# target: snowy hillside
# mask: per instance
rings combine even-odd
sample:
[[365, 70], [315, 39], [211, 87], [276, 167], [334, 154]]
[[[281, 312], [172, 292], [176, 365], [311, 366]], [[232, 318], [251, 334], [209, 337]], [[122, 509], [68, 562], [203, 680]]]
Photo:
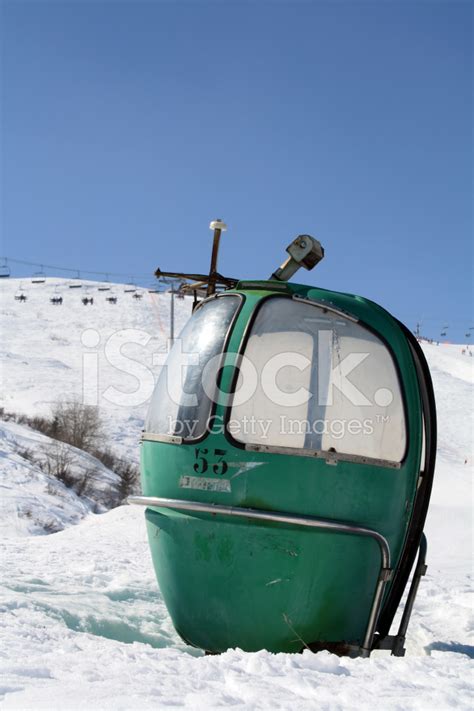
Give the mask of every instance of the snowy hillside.
[[[52, 403], [60, 397], [82, 396], [84, 381], [87, 395], [93, 398], [95, 388], [98, 394], [98, 404], [106, 418], [107, 440], [124, 456], [137, 458], [137, 444], [153, 383], [153, 354], [165, 350], [169, 334], [170, 294], [156, 294], [140, 288], [135, 292], [128, 292], [125, 285], [80, 282], [82, 288], [69, 288], [75, 281], [49, 278], [43, 284], [34, 284], [29, 280], [5, 279], [0, 282], [0, 322], [2, 337], [0, 345], [0, 361], [2, 369], [0, 404], [7, 411], [31, 414], [49, 414]], [[191, 299], [175, 300], [175, 331], [180, 331], [191, 311]], [[62, 305], [53, 305], [51, 298], [63, 298]], [[83, 305], [82, 298], [93, 298], [94, 304]], [[111, 296], [117, 298], [116, 305], [107, 301]], [[95, 362], [99, 376], [93, 375]], [[18, 300], [22, 293], [27, 301]], [[107, 291], [98, 290], [107, 286]]]
[[[50, 416], [52, 407], [59, 400], [92, 396], [91, 404], [98, 404], [104, 426], [102, 449], [110, 448], [118, 455], [135, 462], [138, 458], [138, 443], [148, 400], [153, 387], [152, 356], [165, 348], [169, 330], [170, 294], [151, 293], [145, 289], [129, 290], [130, 286], [79, 281], [83, 286], [71, 288], [72, 280], [48, 279], [43, 283], [34, 284], [29, 280], [5, 279], [0, 282], [1, 376], [0, 405], [6, 413]], [[87, 491], [82, 491], [80, 497], [31, 460], [45, 460], [45, 451], [55, 447], [45, 436], [8, 421], [0, 428], [0, 454], [2, 458], [1, 504], [2, 518], [0, 525], [7, 535], [57, 531], [79, 520], [90, 511], [101, 512], [109, 508], [118, 477], [89, 455], [69, 449], [76, 478], [87, 477]], [[176, 330], [182, 327], [190, 311], [189, 300], [175, 300]], [[83, 299], [92, 299], [94, 304], [83, 305]], [[141, 377], [145, 387], [136, 389]], [[112, 388], [112, 397], [103, 395]], [[52, 303], [62, 297], [62, 304]], [[117, 303], [107, 301], [116, 297]]]
[[430, 509], [427, 522], [430, 568], [433, 573], [435, 568], [445, 574], [472, 573], [474, 531], [473, 527], [474, 417], [474, 358], [462, 353], [464, 347], [450, 344], [437, 346], [429, 344], [422, 344], [431, 372], [435, 390], [438, 424], [438, 443], [437, 462]]
[[[439, 453], [428, 523], [428, 573], [421, 584], [407, 638], [407, 656], [401, 660], [378, 651], [370, 660], [338, 658], [328, 653], [294, 655], [246, 654], [237, 649], [213, 658], [186, 646], [175, 634], [156, 584], [146, 539], [143, 510], [123, 506], [101, 515], [90, 514], [78, 524], [52, 535], [32, 536], [39, 530], [18, 514], [18, 507], [31, 505], [32, 496], [43, 515], [77, 523], [88, 504], [70, 493], [50, 490], [40, 470], [21, 457], [22, 448], [41, 450], [43, 437], [13, 423], [0, 423], [3, 538], [0, 601], [2, 620], [0, 707], [6, 709], [151, 709], [179, 706], [188, 710], [229, 707], [237, 709], [472, 709], [472, 660], [474, 656], [472, 586], [472, 497], [474, 358], [462, 353], [462, 346], [423, 344], [435, 385], [439, 422]], [[141, 301], [115, 285], [118, 304], [110, 305], [94, 283], [88, 286], [95, 305], [83, 307], [81, 299], [87, 289], [70, 289], [67, 282], [53, 279], [42, 285], [23, 284], [28, 301], [18, 303], [19, 281], [3, 280], [0, 309], [2, 381], [2, 404], [8, 412], [47, 413], [51, 404], [62, 394], [82, 393], [83, 354], [98, 354], [100, 405], [107, 419], [107, 437], [120, 452], [137, 459], [137, 444], [146, 404], [126, 404], [138, 381], [128, 373], [120, 373], [106, 360], [105, 345], [114, 332], [130, 329], [149, 334], [149, 341], [125, 342], [123, 352], [152, 370], [152, 354], [164, 347], [169, 326], [169, 295], [143, 293]], [[189, 301], [176, 301], [177, 332], [191, 310]], [[112, 403], [103, 396], [110, 385], [123, 392], [122, 403]], [[63, 306], [53, 306], [49, 300], [55, 293], [63, 294]]]
[[[0, 533], [3, 538], [56, 532], [79, 522], [83, 517], [92, 512], [102, 513], [109, 509], [111, 503], [117, 500], [119, 477], [91, 455], [64, 443], [60, 443], [40, 433], [12, 422], [0, 421], [0, 448], [1, 464], [0, 487]], [[76, 490], [59, 480], [49, 469], [57, 470], [65, 464], [70, 474], [70, 478], [76, 486]]]

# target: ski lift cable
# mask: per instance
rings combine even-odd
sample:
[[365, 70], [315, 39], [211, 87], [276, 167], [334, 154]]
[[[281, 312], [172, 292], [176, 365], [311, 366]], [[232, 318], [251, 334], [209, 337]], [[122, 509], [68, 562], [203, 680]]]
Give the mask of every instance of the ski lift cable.
[[[109, 272], [75, 268], [39, 263], [7, 257], [1, 257], [3, 262], [7, 262], [24, 265], [25, 266], [38, 267], [42, 269], [54, 270], [64, 272], [72, 273], [76, 274], [76, 278], [80, 278], [80, 273], [85, 274], [105, 277], [108, 279], [109, 276], [116, 277], [129, 277], [130, 273]], [[150, 273], [146, 274], [140, 274], [136, 276], [141, 279], [150, 279]]]

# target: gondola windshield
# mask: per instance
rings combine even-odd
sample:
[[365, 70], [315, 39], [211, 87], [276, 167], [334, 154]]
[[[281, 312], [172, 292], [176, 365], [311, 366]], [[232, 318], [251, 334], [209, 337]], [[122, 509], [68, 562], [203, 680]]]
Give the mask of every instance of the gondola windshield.
[[195, 311], [172, 348], [165, 365], [161, 371], [151, 402], [145, 429], [149, 433], [181, 436], [188, 439], [196, 439], [204, 433], [207, 427], [212, 403], [212, 388], [215, 383], [225, 339], [231, 323], [241, 301], [239, 297], [226, 295], [207, 302]]

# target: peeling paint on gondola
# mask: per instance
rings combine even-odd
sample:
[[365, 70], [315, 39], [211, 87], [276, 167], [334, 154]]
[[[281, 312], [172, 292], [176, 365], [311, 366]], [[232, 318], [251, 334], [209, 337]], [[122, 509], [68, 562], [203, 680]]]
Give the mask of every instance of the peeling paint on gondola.
[[179, 487], [185, 489], [189, 489], [220, 492], [231, 493], [231, 485], [229, 480], [223, 479], [215, 479], [202, 477], [188, 476], [181, 476], [179, 480]]

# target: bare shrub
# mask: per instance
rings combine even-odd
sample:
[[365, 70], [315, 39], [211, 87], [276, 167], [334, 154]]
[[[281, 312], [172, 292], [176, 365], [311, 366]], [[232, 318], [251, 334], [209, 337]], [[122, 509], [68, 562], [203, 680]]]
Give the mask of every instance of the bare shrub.
[[51, 519], [50, 520], [42, 522], [42, 527], [45, 534], [50, 534], [59, 532], [63, 527], [57, 522]]
[[49, 436], [91, 453], [94, 449], [101, 438], [103, 428], [98, 408], [84, 404], [77, 400], [67, 402], [63, 401], [58, 402], [53, 406], [52, 413], [52, 419], [50, 422], [50, 427]]
[[117, 465], [114, 470], [118, 475], [120, 479], [118, 491], [121, 501], [122, 502], [126, 500], [128, 496], [132, 495], [133, 493], [137, 493], [139, 482], [139, 469], [135, 464], [121, 460], [118, 467]]
[[64, 497], [64, 496], [63, 492], [59, 486], [48, 481], [45, 488], [45, 492], [50, 495], [56, 497]]
[[[83, 450], [96, 456], [96, 452], [103, 433], [103, 427], [98, 408], [83, 404], [78, 399], [70, 401], [58, 401], [52, 407], [52, 413], [50, 417], [28, 415], [8, 412], [0, 407], [0, 419], [7, 421], [13, 421], [21, 425], [25, 425], [53, 439], [61, 441]], [[101, 453], [101, 460], [106, 457], [108, 453], [113, 457], [109, 449]]]
[[15, 448], [16, 453], [22, 458], [32, 463], [32, 464], [36, 464], [36, 459], [33, 450], [29, 448], [21, 446], [22, 445], [17, 444]]
[[64, 444], [60, 442], [53, 442], [42, 449], [45, 456], [44, 462], [42, 465], [49, 475], [54, 477], [63, 483], [69, 488], [74, 487], [75, 479], [71, 472], [71, 467], [74, 461], [72, 454], [68, 447]]
[[100, 471], [95, 467], [91, 467], [84, 472], [81, 476], [76, 478], [76, 482], [74, 488], [75, 491], [78, 496], [87, 496], [94, 493], [93, 483], [94, 479], [97, 479], [100, 475]]
[[18, 424], [27, 426], [46, 435], [51, 436], [52, 426], [52, 420], [49, 418], [41, 416], [29, 416], [29, 415], [5, 411], [4, 408], [0, 408], [0, 419], [7, 421], [12, 421]]
[[20, 424], [25, 424], [33, 429], [38, 431], [50, 437], [51, 427], [51, 422], [48, 418], [40, 416], [29, 417], [25, 415], [20, 415], [16, 421]]
[[100, 477], [100, 470], [96, 467], [90, 467], [81, 473], [77, 472], [73, 475], [72, 468], [76, 461], [74, 455], [67, 444], [59, 441], [55, 441], [43, 448], [44, 458], [43, 468], [47, 473], [63, 483], [67, 488], [72, 488], [78, 496], [85, 496], [94, 495], [94, 489], [93, 482]]
[[19, 509], [18, 511], [18, 515], [25, 518], [30, 519], [33, 517], [33, 513], [30, 507], [29, 506], [25, 506], [25, 507]]
[[123, 459], [114, 454], [112, 450], [109, 448], [105, 450], [95, 450], [92, 454], [107, 468], [117, 474], [119, 478], [118, 491], [118, 500], [114, 505], [121, 503], [129, 496], [139, 490], [139, 468], [133, 463]]
[[104, 449], [94, 449], [93, 451], [89, 452], [104, 465], [107, 469], [113, 470], [118, 460], [117, 455], [109, 448]]
[[[50, 444], [42, 447], [42, 457], [35, 458], [29, 449], [18, 447], [17, 452], [24, 458], [40, 466], [43, 471], [74, 490], [80, 496], [85, 496], [95, 500], [100, 499], [100, 504], [106, 508], [112, 508], [124, 502], [127, 497], [139, 491], [139, 470], [136, 465], [117, 456], [110, 447], [104, 449], [100, 447], [103, 431], [103, 427], [98, 408], [85, 405], [74, 399], [73, 401], [59, 401], [52, 406], [52, 417], [32, 416], [0, 411], [0, 417], [26, 425], [44, 434], [53, 440]], [[67, 445], [71, 445], [90, 454], [118, 476], [119, 483], [110, 487], [108, 491], [98, 491], [94, 484], [102, 478], [101, 468], [92, 466], [82, 474], [72, 472], [72, 466], [75, 462], [75, 457]], [[47, 493], [59, 495], [52, 487]]]
[[0, 407], [0, 419], [4, 421], [11, 421], [18, 422], [19, 415], [17, 413], [13, 413], [6, 410], [5, 409], [4, 407]]

